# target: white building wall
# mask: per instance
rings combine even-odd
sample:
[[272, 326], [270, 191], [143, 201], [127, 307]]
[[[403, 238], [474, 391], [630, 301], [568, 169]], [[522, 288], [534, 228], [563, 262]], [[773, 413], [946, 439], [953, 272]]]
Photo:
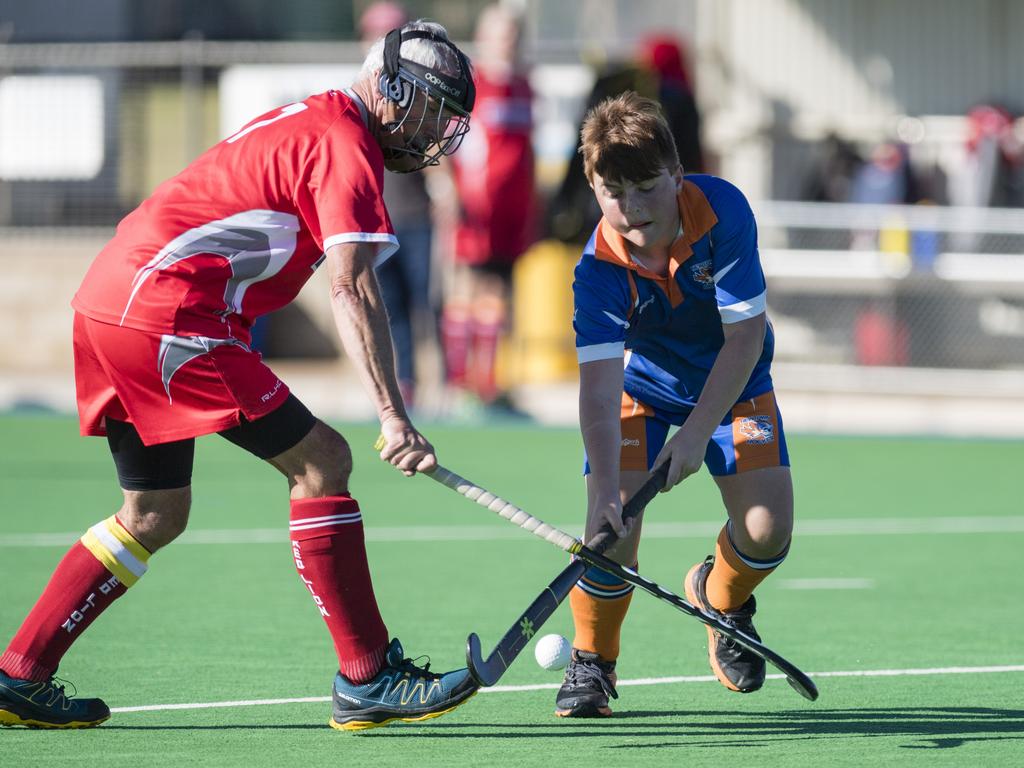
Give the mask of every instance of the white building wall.
[[[786, 177], [798, 175], [793, 165], [808, 154], [803, 146], [786, 146], [819, 139], [828, 129], [867, 143], [891, 136], [897, 116], [963, 115], [979, 102], [998, 101], [1017, 111], [1024, 108], [1024, 4], [1018, 0], [727, 0], [698, 0], [696, 23], [699, 96], [705, 114], [708, 144], [721, 156], [720, 172], [737, 180], [755, 196], [787, 196]], [[948, 141], [948, 137], [925, 137], [924, 141]]]

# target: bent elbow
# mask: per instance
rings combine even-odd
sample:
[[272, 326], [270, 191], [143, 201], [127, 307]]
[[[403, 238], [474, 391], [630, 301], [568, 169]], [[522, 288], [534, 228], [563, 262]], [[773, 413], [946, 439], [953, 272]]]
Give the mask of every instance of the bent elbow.
[[340, 275], [330, 281], [330, 296], [332, 300], [348, 303], [358, 301], [360, 293], [355, 280], [349, 275]]

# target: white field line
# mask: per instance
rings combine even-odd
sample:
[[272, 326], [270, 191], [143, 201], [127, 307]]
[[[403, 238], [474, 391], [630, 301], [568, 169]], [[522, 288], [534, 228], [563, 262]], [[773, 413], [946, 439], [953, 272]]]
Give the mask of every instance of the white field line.
[[[1024, 516], [989, 516], [981, 517], [819, 519], [796, 520], [796, 536], [906, 535], [1024, 533]], [[366, 540], [371, 542], [484, 541], [525, 538], [521, 530], [496, 524], [492, 525], [466, 526], [425, 526], [365, 527]], [[288, 541], [287, 527], [276, 528], [236, 529], [201, 529], [186, 531], [174, 544], [280, 544]], [[643, 536], [647, 539], [703, 538], [718, 534], [723, 520], [689, 523], [645, 522]], [[76, 541], [83, 533], [18, 533], [0, 534], [0, 547], [65, 547]], [[558, 525], [565, 530], [576, 531], [580, 525], [578, 521]]]
[[[948, 667], [916, 669], [853, 670], [809, 673], [811, 678], [934, 676], [1024, 672], [1024, 665], [1004, 665], [977, 667]], [[332, 697], [317, 697], [285, 698], [175, 704], [164, 704], [111, 708], [111, 713], [121, 713], [243, 707], [254, 706], [330, 702]], [[617, 681], [617, 686], [641, 686], [692, 683], [715, 682], [716, 678], [710, 675], [632, 679]], [[480, 693], [511, 693], [559, 689], [560, 683], [497, 686], [481, 689]], [[767, 679], [785, 679], [783, 674], [768, 674]]]
[[779, 578], [771, 583], [778, 589], [799, 590], [848, 590], [871, 589], [875, 587], [875, 580], [867, 578], [815, 578], [783, 579]]

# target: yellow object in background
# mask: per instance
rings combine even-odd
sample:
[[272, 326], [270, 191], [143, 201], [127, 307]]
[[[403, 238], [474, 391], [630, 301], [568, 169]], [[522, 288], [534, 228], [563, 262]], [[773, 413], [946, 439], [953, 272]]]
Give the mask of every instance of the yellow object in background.
[[575, 377], [577, 368], [572, 323], [573, 304], [572, 285], [574, 267], [579, 257], [579, 248], [552, 239], [536, 243], [515, 264], [513, 275], [513, 320], [510, 338], [499, 356], [499, 380], [504, 386], [562, 381]]
[[887, 218], [882, 222], [882, 226], [879, 232], [879, 251], [888, 254], [910, 254], [910, 234], [905, 222], [900, 218]]
[[905, 221], [900, 217], [889, 217], [883, 220], [879, 231], [878, 242], [879, 251], [883, 254], [884, 263], [891, 273], [901, 275], [909, 271], [911, 262], [910, 233]]

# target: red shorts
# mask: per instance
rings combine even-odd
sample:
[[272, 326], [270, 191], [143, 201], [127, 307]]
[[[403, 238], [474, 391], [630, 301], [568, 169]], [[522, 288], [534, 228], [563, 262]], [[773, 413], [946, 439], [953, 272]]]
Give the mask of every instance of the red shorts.
[[81, 434], [86, 435], [106, 435], [105, 417], [132, 423], [146, 446], [213, 433], [239, 425], [242, 416], [251, 421], [270, 413], [286, 401], [290, 390], [262, 361], [260, 355], [236, 340], [160, 335], [95, 321], [76, 312], [74, 322], [74, 363]]

